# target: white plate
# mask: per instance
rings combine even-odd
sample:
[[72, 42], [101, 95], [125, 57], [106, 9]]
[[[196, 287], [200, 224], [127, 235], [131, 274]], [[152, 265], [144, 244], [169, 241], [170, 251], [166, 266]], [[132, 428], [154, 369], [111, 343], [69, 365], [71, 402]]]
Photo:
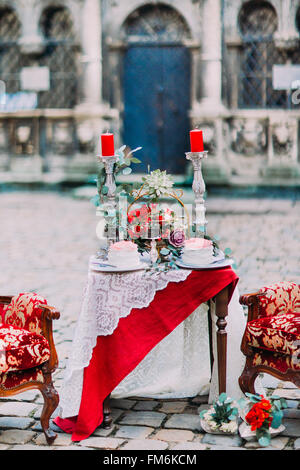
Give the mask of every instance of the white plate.
[[90, 267], [93, 271], [102, 272], [128, 272], [146, 269], [146, 264], [142, 262], [135, 266], [131, 266], [126, 268], [115, 267], [110, 265], [104, 266], [105, 262], [106, 261], [99, 261], [97, 264], [97, 261], [94, 261], [90, 263]]
[[208, 265], [198, 265], [186, 264], [184, 263], [180, 260], [176, 261], [177, 266], [181, 268], [190, 269], [195, 269], [193, 270], [200, 269], [214, 269], [226, 267], [230, 266], [235, 263], [233, 259], [226, 258], [215, 262]]

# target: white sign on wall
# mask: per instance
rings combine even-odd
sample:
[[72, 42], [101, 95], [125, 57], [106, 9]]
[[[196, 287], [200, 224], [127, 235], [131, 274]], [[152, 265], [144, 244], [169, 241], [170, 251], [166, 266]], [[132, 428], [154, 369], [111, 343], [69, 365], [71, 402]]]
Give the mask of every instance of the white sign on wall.
[[1, 96], [0, 108], [0, 112], [15, 112], [23, 110], [29, 110], [36, 109], [38, 105], [38, 98], [37, 93], [33, 92], [18, 92], [16, 93], [6, 93]]
[[20, 77], [21, 83], [21, 89], [28, 91], [48, 91], [50, 88], [50, 72], [48, 67], [31, 66], [33, 67], [24, 67], [21, 71]]
[[288, 64], [286, 65], [273, 65], [272, 73], [272, 77], [273, 89], [278, 90], [291, 90], [299, 88], [300, 72], [300, 65], [292, 65]]

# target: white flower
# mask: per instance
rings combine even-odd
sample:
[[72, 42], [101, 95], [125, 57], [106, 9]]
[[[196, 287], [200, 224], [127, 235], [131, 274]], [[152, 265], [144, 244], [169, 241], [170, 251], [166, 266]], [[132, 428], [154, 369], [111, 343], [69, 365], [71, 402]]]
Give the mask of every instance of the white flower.
[[162, 171], [158, 169], [158, 170], [153, 171], [148, 175], [144, 179], [144, 189], [151, 195], [155, 194], [158, 196], [168, 194], [173, 185], [173, 181], [171, 179], [169, 175], [167, 175], [166, 171]]
[[221, 427], [220, 425], [220, 430], [222, 430], [224, 432], [235, 433], [237, 429], [237, 425], [236, 421], [231, 421], [228, 423], [222, 423]]

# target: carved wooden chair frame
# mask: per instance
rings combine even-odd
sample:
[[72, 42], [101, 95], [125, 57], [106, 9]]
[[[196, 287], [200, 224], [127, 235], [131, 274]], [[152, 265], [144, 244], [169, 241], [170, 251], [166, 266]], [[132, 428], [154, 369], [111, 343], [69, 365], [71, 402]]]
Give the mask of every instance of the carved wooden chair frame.
[[[59, 396], [53, 384], [52, 378], [52, 374], [56, 369], [58, 365], [58, 358], [53, 338], [52, 321], [60, 318], [60, 312], [53, 307], [46, 305], [39, 305], [38, 307], [42, 310], [41, 319], [41, 327], [43, 336], [46, 338], [49, 344], [50, 354], [49, 360], [37, 367], [43, 373], [43, 382], [34, 381], [30, 381], [8, 389], [0, 384], [0, 397], [12, 396], [31, 389], [38, 389], [42, 394], [44, 399], [44, 403], [40, 419], [41, 425], [47, 442], [50, 446], [58, 435], [48, 427], [51, 416], [57, 407], [59, 402]], [[0, 304], [9, 304], [14, 296], [0, 296]]]
[[[255, 380], [260, 373], [266, 373], [280, 380], [292, 382], [298, 387], [300, 388], [300, 370], [287, 369], [286, 372], [282, 372], [274, 368], [262, 364], [254, 366], [252, 360], [255, 351], [247, 342], [244, 335], [241, 346], [241, 350], [246, 357], [246, 361], [244, 369], [239, 379], [239, 384], [242, 392], [255, 393]], [[264, 294], [258, 292], [247, 294], [240, 296], [240, 303], [248, 307], [248, 322], [257, 319], [259, 315], [260, 296]]]

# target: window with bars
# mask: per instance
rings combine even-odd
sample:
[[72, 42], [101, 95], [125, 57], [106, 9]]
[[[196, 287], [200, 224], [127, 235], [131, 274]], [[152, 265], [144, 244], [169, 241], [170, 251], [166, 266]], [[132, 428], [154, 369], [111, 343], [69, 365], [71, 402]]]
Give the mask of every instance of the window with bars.
[[41, 29], [44, 34], [46, 42], [46, 48], [44, 53], [39, 60], [39, 65], [49, 67], [50, 72], [51, 86], [49, 91], [41, 92], [39, 98], [39, 107], [44, 108], [71, 108], [75, 106], [77, 101], [77, 76], [76, 57], [77, 53], [72, 20], [69, 10], [64, 7], [50, 7], [45, 10], [41, 19]]
[[244, 5], [240, 13], [239, 20], [239, 25], [243, 40], [243, 44], [239, 80], [239, 107], [244, 108], [287, 108], [289, 105], [288, 96], [286, 91], [274, 90], [272, 84], [272, 69], [274, 64], [300, 63], [300, 54], [299, 50], [289, 51], [277, 49], [274, 42], [274, 34], [277, 29], [278, 23], [276, 12], [272, 6], [267, 2], [251, 1]]
[[17, 44], [17, 42], [21, 35], [21, 25], [15, 10], [8, 8], [2, 8], [0, 11], [0, 80], [5, 81], [6, 93], [14, 93], [20, 91], [19, 73], [21, 58], [20, 50]]
[[6, 93], [16, 93], [21, 91], [20, 73], [23, 67], [36, 66], [45, 66], [49, 68], [50, 72], [50, 90], [38, 93], [38, 108], [72, 108], [76, 105], [77, 99], [78, 78], [76, 61], [77, 55], [77, 47], [74, 34], [72, 19], [69, 10], [64, 7], [50, 7], [44, 11], [41, 18], [40, 27], [43, 33], [45, 42], [45, 49], [43, 53], [34, 57], [21, 53], [18, 41], [21, 36], [21, 23], [15, 11], [10, 8], [2, 8], [0, 11], [0, 80], [5, 81]]

